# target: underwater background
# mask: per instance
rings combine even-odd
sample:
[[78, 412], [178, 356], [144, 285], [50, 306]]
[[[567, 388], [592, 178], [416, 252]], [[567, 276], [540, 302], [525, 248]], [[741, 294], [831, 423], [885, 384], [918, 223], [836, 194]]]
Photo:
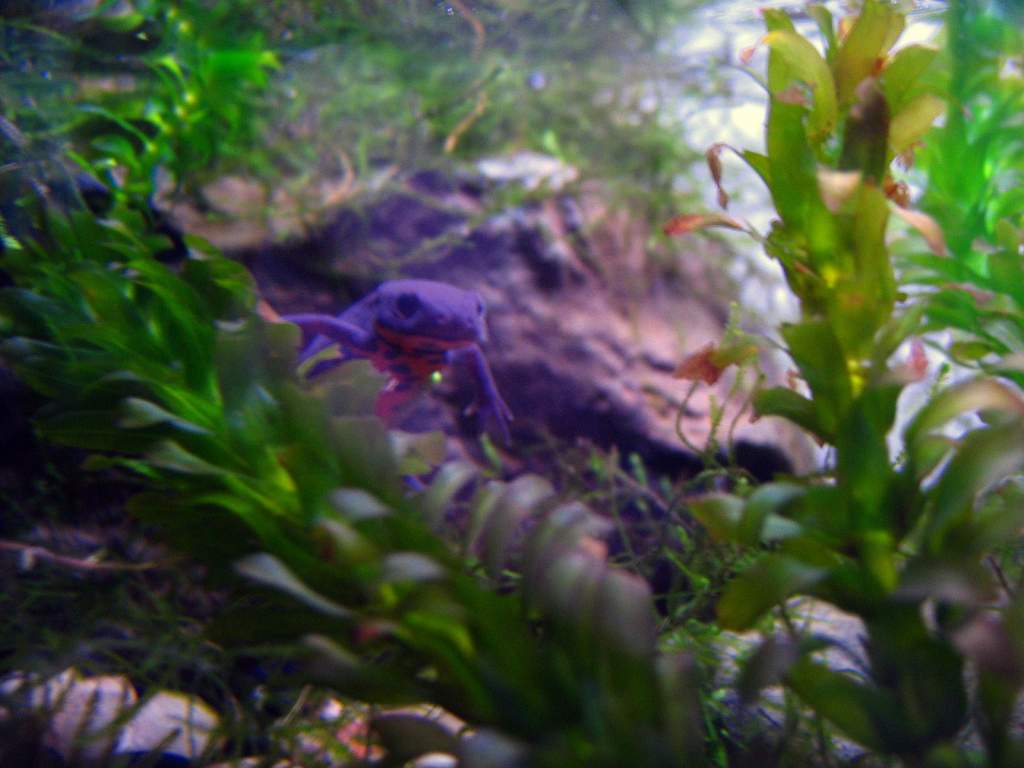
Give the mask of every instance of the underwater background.
[[1018, 701], [1024, 670], [1021, 526], [1024, 521], [1024, 14], [1016, 1], [757, 3], [689, 0], [188, 0], [5, 0], [0, 18], [0, 765], [492, 766], [1016, 766], [1024, 760]]

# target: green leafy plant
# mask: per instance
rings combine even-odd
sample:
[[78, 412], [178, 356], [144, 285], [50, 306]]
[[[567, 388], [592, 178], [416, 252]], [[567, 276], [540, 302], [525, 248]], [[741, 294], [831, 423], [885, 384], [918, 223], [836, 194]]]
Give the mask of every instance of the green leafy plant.
[[[967, 765], [953, 743], [971, 715], [964, 669], [967, 658], [981, 665], [979, 726], [991, 765], [1014, 765], [1022, 747], [1006, 731], [1008, 708], [1020, 682], [1016, 675], [996, 682], [989, 665], [1018, 663], [1016, 601], [1004, 612], [991, 612], [997, 586], [981, 557], [1017, 530], [1022, 518], [1020, 474], [1024, 466], [1024, 394], [1009, 382], [980, 376], [937, 392], [903, 431], [904, 457], [894, 462], [886, 441], [895, 424], [897, 399], [906, 384], [924, 375], [927, 363], [919, 346], [912, 345], [909, 362], [900, 361], [902, 344], [932, 326], [922, 322], [928, 308], [939, 319], [938, 305], [901, 294], [886, 233], [894, 211], [919, 229], [938, 251], [936, 222], [905, 208], [904, 192], [890, 177], [890, 162], [921, 139], [941, 110], [942, 79], [932, 76], [939, 51], [917, 44], [893, 50], [905, 20], [899, 10], [879, 2], [865, 2], [859, 16], [838, 28], [824, 7], [810, 8], [824, 42], [822, 55], [780, 11], [765, 10], [768, 106], [765, 153], [739, 152], [769, 188], [778, 216], [766, 237], [722, 213], [679, 217], [666, 228], [675, 233], [715, 224], [750, 231], [782, 266], [788, 285], [800, 300], [802, 318], [781, 328], [781, 335], [806, 389], [775, 387], [755, 394], [756, 412], [787, 418], [833, 449], [827, 476], [767, 484], [745, 495], [711, 494], [693, 503], [693, 511], [717, 537], [767, 549], [727, 587], [717, 609], [721, 626], [740, 631], [763, 625], [771, 608], [783, 611], [795, 595], [814, 596], [862, 619], [866, 632], [861, 671], [852, 674], [832, 668], [818, 656], [831, 641], [794, 632], [768, 639], [751, 657], [739, 680], [742, 696], [753, 697], [762, 687], [781, 681], [819, 716], [871, 751], [902, 757], [908, 764]], [[956, 439], [943, 430], [954, 417], [981, 412], [983, 423]], [[942, 140], [931, 149], [964, 186], [976, 183], [942, 152]], [[947, 118], [945, 141], [970, 132], [955, 115]], [[989, 198], [964, 200], [979, 214], [992, 215]], [[1012, 323], [1020, 323], [1021, 307], [1001, 306]], [[998, 662], [980, 650], [1002, 642]], [[949, 24], [955, 30], [961, 7], [954, 3]], [[951, 31], [956, 59], [959, 32]], [[966, 245], [978, 235], [965, 229]], [[720, 166], [710, 163], [719, 183]]]
[[907, 281], [927, 286], [926, 314], [930, 328], [955, 330], [959, 335], [949, 351], [957, 364], [992, 372], [1024, 385], [1024, 271], [1020, 253], [1024, 240], [1024, 190], [1024, 142], [1019, 117], [1024, 106], [1024, 83], [1009, 67], [1024, 43], [1019, 26], [970, 3], [956, 2], [950, 6], [949, 75], [950, 108], [944, 125], [934, 131], [915, 159], [928, 181], [920, 205], [941, 224], [948, 253], [907, 253]]
[[[3, 357], [19, 377], [51, 401], [37, 416], [38, 429], [47, 439], [100, 452], [87, 463], [90, 468], [129, 470], [153, 486], [128, 504], [137, 516], [160, 527], [171, 540], [221, 573], [231, 568], [276, 593], [251, 610], [228, 615], [211, 631], [224, 642], [304, 642], [312, 675], [344, 692], [375, 702], [425, 700], [441, 704], [481, 729], [462, 749], [470, 766], [501, 749], [551, 766], [577, 762], [665, 765], [702, 750], [695, 674], [685, 656], [658, 656], [649, 590], [641, 580], [614, 569], [579, 545], [595, 523], [583, 506], [560, 502], [548, 483], [529, 475], [508, 484], [479, 481], [470, 506], [469, 563], [435, 533], [450, 499], [474, 474], [461, 465], [447, 465], [426, 491], [409, 498], [401, 475], [422, 466], [425, 443], [406, 440], [401, 452], [378, 422], [343, 414], [358, 403], [345, 388], [307, 393], [295, 374], [298, 329], [257, 316], [251, 281], [242, 268], [192, 238], [190, 256], [174, 270], [158, 262], [141, 214], [119, 207], [103, 220], [84, 210], [42, 210], [48, 245], [29, 237], [10, 242], [3, 266], [16, 283], [0, 295]], [[516, 551], [522, 589], [504, 597], [469, 572], [477, 567], [498, 584]]]
[[157, 171], [169, 172], [176, 184], [197, 184], [209, 179], [214, 170], [240, 160], [259, 134], [258, 107], [278, 60], [260, 28], [248, 23], [245, 3], [223, 0], [214, 4], [187, 2], [173, 4], [138, 0], [115, 7], [102, 3], [79, 9], [28, 9], [1, 22], [8, 42], [3, 69], [21, 74], [0, 85], [0, 98], [8, 107], [7, 118], [38, 143], [43, 127], [51, 156], [70, 139], [75, 143], [73, 158], [81, 170], [91, 169], [109, 180], [119, 178], [112, 186], [137, 204], [155, 192]]

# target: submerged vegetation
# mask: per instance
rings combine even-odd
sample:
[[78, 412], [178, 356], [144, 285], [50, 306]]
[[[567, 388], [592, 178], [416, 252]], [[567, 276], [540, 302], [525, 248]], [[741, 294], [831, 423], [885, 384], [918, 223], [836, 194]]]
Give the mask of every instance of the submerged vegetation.
[[[1019, 33], [976, 5], [954, 0], [947, 11], [945, 50], [897, 43], [905, 19], [898, 7], [867, 0], [857, 17], [841, 20], [813, 5], [814, 43], [780, 10], [764, 10], [768, 105], [764, 152], [713, 146], [707, 164], [727, 204], [720, 153], [736, 151], [770, 191], [777, 218], [765, 234], [723, 212], [680, 214], [665, 226], [672, 236], [715, 225], [747, 232], [780, 264], [802, 312], [779, 333], [797, 372], [790, 385], [754, 392], [755, 412], [787, 418], [829, 449], [824, 471], [757, 486], [716, 466], [717, 492], [650, 483], [641, 463], [566, 449], [564, 467], [503, 480], [494, 469], [446, 459], [442, 436], [393, 433], [363, 414], [359, 392], [342, 380], [310, 391], [295, 374], [298, 329], [266, 318], [246, 269], [167, 219], [160, 206], [171, 195], [203, 199], [205, 183], [239, 169], [272, 187], [301, 184], [309, 166], [334, 161], [340, 173], [362, 178], [397, 162], [406, 167], [518, 148], [543, 150], [646, 200], [637, 209], [657, 219], [689, 202], [672, 185], [695, 157], [655, 105], [635, 108], [659, 84], [657, 71], [630, 78], [622, 69], [660, 61], [644, 52], [685, 8], [666, 2], [451, 3], [133, 3], [12, 4], [2, 18], [0, 168], [2, 362], [40, 398], [33, 427], [45, 442], [77, 448], [94, 481], [130, 492], [123, 558], [142, 565], [102, 573], [101, 588], [83, 587], [95, 560], [66, 557], [68, 572], [44, 570], [46, 549], [22, 548], [24, 571], [5, 570], [0, 653], [4, 670], [124, 672], [141, 688], [193, 690], [219, 709], [227, 724], [200, 761], [286, 751], [312, 733], [339, 762], [372, 759], [315, 720], [313, 704], [344, 696], [347, 717], [374, 732], [377, 765], [401, 765], [431, 751], [457, 755], [460, 765], [635, 766], [785, 764], [1019, 765], [1024, 747], [1011, 725], [1024, 662], [1021, 598], [1010, 551], [1024, 514], [1024, 234]], [[608, 562], [601, 543], [625, 508], [671, 507], [656, 566], [673, 572], [656, 612], [648, 581], [656, 559], [627, 552], [626, 569]], [[837, 642], [800, 628], [793, 599], [811, 596], [862, 620], [866, 641], [838, 667], [827, 659]], [[2, 503], [7, 537], [46, 520], [78, 525], [59, 489], [63, 468]], [[729, 365], [753, 365], [758, 339], [736, 334], [682, 364], [679, 375], [711, 382]], [[925, 344], [960, 365], [960, 379], [942, 373], [906, 427], [895, 427], [900, 394], [931, 373]], [[762, 630], [765, 635], [734, 671], [722, 659], [731, 631]], [[453, 712], [470, 730], [445, 730], [425, 715], [378, 708], [425, 702]], [[768, 736], [748, 705], [780, 686], [782, 721]], [[501, 36], [504, 27], [594, 31], [578, 51], [572, 35]], [[170, 543], [177, 555], [137, 544], [143, 533]], [[611, 524], [583, 502], [615, 512]], [[890, 219], [910, 224], [894, 241]], [[452, 536], [452, 509], [467, 522]], [[924, 191], [912, 205], [907, 180]]]

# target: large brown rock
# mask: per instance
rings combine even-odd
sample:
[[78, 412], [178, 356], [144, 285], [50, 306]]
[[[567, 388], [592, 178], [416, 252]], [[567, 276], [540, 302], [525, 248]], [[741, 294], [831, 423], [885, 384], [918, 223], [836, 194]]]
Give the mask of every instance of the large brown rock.
[[[722, 336], [726, 300], [704, 258], [680, 256], [681, 263], [654, 275], [644, 251], [650, 233], [645, 225], [606, 204], [596, 189], [492, 211], [486, 180], [425, 171], [393, 184], [361, 206], [342, 208], [307, 236], [276, 243], [263, 243], [235, 251], [252, 269], [266, 298], [279, 312], [314, 311], [337, 313], [383, 280], [402, 276], [441, 280], [480, 291], [488, 302], [490, 338], [486, 351], [500, 389], [515, 414], [512, 449], [535, 442], [544, 431], [565, 441], [585, 440], [639, 454], [654, 472], [673, 475], [696, 470], [700, 463], [676, 433], [676, 421], [690, 383], [671, 376], [683, 356]], [[812, 449], [786, 425], [768, 418], [753, 424], [741, 415], [735, 432], [738, 461], [762, 479], [790, 466], [808, 467]], [[699, 387], [686, 405], [679, 426], [689, 445], [703, 447], [708, 440], [712, 396], [723, 402], [729, 381], [728, 374], [715, 388]], [[440, 426], [469, 433], [479, 427], [453, 409], [420, 408], [417, 426]], [[447, 394], [452, 404], [463, 406], [472, 402], [472, 388], [460, 378]], [[729, 399], [722, 425], [730, 425], [741, 403]]]

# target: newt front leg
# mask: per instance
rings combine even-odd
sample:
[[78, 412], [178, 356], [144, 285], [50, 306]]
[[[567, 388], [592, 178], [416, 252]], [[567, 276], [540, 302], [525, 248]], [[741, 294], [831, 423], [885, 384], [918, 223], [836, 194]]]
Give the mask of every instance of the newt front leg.
[[510, 442], [509, 422], [513, 420], [512, 412], [501, 396], [499, 392], [488, 364], [480, 348], [474, 344], [457, 350], [453, 350], [449, 353], [451, 362], [461, 361], [467, 364], [476, 382], [481, 402], [480, 408], [481, 413], [492, 418], [497, 425], [503, 441], [507, 446]]

